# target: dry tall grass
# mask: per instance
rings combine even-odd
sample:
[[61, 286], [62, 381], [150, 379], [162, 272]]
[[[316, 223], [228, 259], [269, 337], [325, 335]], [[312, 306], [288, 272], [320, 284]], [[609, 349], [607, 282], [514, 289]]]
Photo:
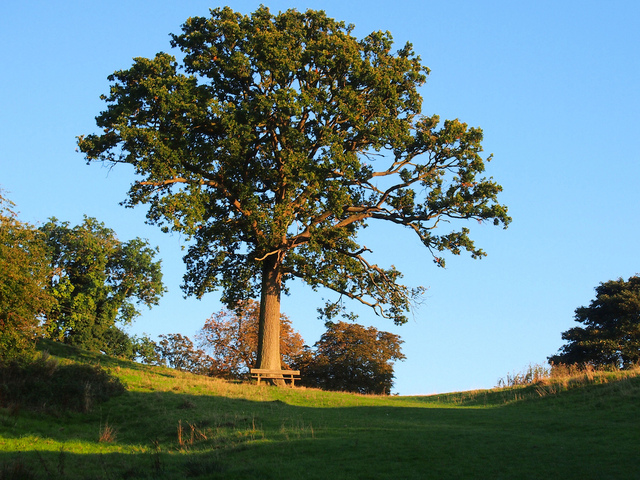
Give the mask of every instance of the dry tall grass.
[[606, 384], [640, 376], [640, 365], [625, 369], [621, 369], [613, 367], [601, 368], [597, 368], [591, 365], [568, 365], [560, 364], [552, 366], [549, 376], [542, 379], [535, 384], [537, 393], [541, 396], [552, 394], [578, 387], [590, 385]]
[[597, 368], [591, 365], [573, 365], [557, 364], [547, 368], [540, 365], [530, 365], [521, 373], [512, 373], [499, 380], [497, 387], [501, 389], [510, 387], [535, 386], [535, 390], [539, 396], [544, 396], [557, 393], [581, 386], [603, 384], [640, 376], [640, 364], [623, 370], [615, 367]]

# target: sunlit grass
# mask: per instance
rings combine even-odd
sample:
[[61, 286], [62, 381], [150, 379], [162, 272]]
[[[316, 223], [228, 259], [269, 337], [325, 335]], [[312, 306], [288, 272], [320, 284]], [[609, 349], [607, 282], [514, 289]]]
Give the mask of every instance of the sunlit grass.
[[111, 399], [88, 413], [45, 414], [17, 409], [0, 409], [0, 478], [70, 478], [89, 479], [154, 478], [163, 479], [203, 478], [340, 478], [631, 478], [640, 468], [637, 446], [640, 442], [640, 371], [609, 372], [575, 371], [540, 379], [536, 383], [505, 388], [413, 397], [360, 395], [303, 388], [279, 388], [213, 379], [163, 368], [144, 366], [78, 351], [57, 351], [84, 362], [99, 363], [127, 384], [127, 392]]

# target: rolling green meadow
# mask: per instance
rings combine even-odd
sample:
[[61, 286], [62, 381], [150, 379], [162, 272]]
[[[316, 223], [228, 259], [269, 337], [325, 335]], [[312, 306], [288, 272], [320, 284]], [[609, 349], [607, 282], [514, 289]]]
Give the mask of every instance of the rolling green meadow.
[[627, 479], [640, 477], [640, 370], [617, 372], [585, 372], [546, 380], [526, 386], [425, 396], [367, 396], [299, 388], [284, 388], [231, 382], [123, 361], [57, 344], [46, 345], [60, 364], [72, 362], [99, 364], [126, 386], [126, 392], [81, 413], [50, 409], [35, 411], [16, 405], [0, 410], [0, 479], [208, 479], [357, 479], [500, 478]]

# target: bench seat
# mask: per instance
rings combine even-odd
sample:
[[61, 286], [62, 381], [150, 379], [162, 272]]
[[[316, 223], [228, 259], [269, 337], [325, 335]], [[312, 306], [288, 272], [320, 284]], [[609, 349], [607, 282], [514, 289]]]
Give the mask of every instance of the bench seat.
[[252, 377], [257, 379], [257, 384], [260, 384], [261, 379], [279, 379], [290, 380], [292, 386], [293, 386], [296, 378], [299, 378], [300, 374], [300, 370], [275, 370], [263, 369], [251, 368], [250, 371]]

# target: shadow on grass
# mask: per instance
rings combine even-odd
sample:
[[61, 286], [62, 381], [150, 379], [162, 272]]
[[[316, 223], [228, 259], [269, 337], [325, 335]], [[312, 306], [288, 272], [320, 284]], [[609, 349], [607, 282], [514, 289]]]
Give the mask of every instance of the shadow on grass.
[[[612, 385], [600, 385], [581, 395], [580, 401], [551, 398], [507, 404], [507, 408], [459, 407], [434, 404], [434, 397], [399, 399], [396, 406], [301, 407], [278, 400], [265, 401], [215, 396], [178, 394], [169, 392], [130, 392], [109, 401], [92, 414], [74, 414], [44, 418], [28, 411], [0, 417], [0, 478], [50, 479], [63, 478], [95, 479], [270, 478], [276, 479], [427, 478], [632, 478], [640, 469], [637, 447], [640, 443], [640, 420], [637, 390], [633, 385], [627, 399]], [[99, 442], [107, 425], [112, 431], [109, 441]], [[606, 408], [607, 401], [617, 402], [617, 408]]]

